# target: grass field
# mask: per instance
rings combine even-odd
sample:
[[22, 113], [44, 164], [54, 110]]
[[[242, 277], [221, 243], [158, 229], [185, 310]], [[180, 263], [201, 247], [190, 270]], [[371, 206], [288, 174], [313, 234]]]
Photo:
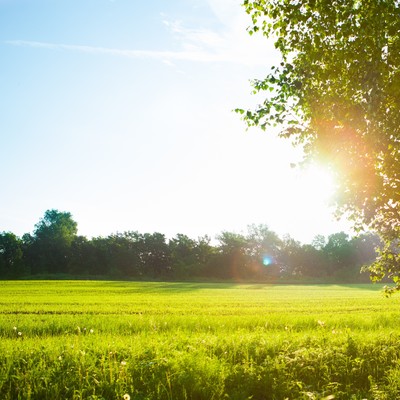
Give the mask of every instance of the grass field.
[[400, 297], [384, 298], [379, 285], [316, 285], [304, 286], [244, 284], [156, 283], [81, 281], [2, 281], [0, 287], [0, 399], [206, 399], [400, 399]]

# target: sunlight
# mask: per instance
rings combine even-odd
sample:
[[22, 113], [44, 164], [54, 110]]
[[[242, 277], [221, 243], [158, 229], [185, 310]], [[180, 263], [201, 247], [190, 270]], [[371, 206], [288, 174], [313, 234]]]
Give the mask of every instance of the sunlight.
[[280, 181], [278, 194], [269, 205], [267, 219], [272, 227], [281, 235], [288, 233], [293, 237], [304, 242], [310, 242], [316, 234], [326, 235], [337, 230], [346, 230], [341, 221], [337, 221], [334, 215], [334, 207], [336, 187], [334, 173], [319, 164], [311, 164], [303, 168], [298, 167], [287, 171], [286, 177]]
[[335, 190], [336, 186], [334, 177], [332, 172], [320, 165], [313, 164], [304, 169], [299, 169], [296, 174], [296, 181], [294, 186], [290, 191], [296, 195], [293, 199], [292, 206], [295, 211], [299, 231], [307, 232], [312, 227], [323, 226], [328, 223], [327, 218], [329, 218], [329, 210], [331, 207], [332, 213], [330, 219], [334, 219], [333, 214], [333, 209]]
[[335, 192], [336, 185], [334, 176], [332, 172], [323, 166], [314, 164], [305, 169], [302, 174], [301, 178], [302, 184], [309, 197], [310, 197], [316, 200], [320, 200], [326, 203], [333, 201], [333, 196]]
[[296, 209], [302, 213], [310, 220], [310, 216], [314, 216], [315, 219], [326, 213], [327, 208], [333, 205], [336, 184], [332, 173], [321, 165], [313, 164], [306, 168], [298, 171], [296, 185], [297, 198], [295, 199], [296, 203]]

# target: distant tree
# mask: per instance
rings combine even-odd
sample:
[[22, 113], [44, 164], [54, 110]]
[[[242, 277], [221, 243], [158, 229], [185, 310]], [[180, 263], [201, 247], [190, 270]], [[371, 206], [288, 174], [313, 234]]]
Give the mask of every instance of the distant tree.
[[78, 254], [78, 266], [80, 262], [85, 271], [90, 274], [115, 276], [122, 277], [129, 277], [142, 276], [144, 273], [144, 267], [142, 257], [144, 246], [144, 239], [142, 234], [132, 231], [126, 231], [128, 232], [112, 234], [107, 237], [96, 237], [89, 241], [75, 242], [73, 246], [74, 254]]
[[145, 259], [146, 249], [145, 236], [136, 231], [127, 231], [118, 237], [119, 254], [118, 259], [118, 269], [123, 272], [123, 274], [130, 276], [143, 276], [146, 272]]
[[216, 252], [216, 248], [211, 243], [211, 238], [207, 235], [198, 238], [196, 248], [196, 256], [198, 261], [201, 265], [205, 266], [215, 254]]
[[251, 269], [251, 259], [248, 253], [249, 248], [247, 240], [244, 235], [232, 232], [224, 231], [216, 237], [219, 242], [218, 251], [217, 255], [213, 258], [212, 262], [209, 266], [209, 275], [219, 278], [227, 278], [242, 279], [248, 276]]
[[313, 247], [319, 250], [322, 250], [326, 245], [326, 240], [325, 236], [319, 234], [315, 236], [311, 243]]
[[0, 277], [9, 277], [14, 278], [19, 277], [28, 273], [29, 272], [26, 267], [24, 263], [23, 256], [23, 244], [21, 239], [20, 239], [14, 234], [10, 232], [2, 232], [0, 235]]
[[270, 230], [268, 226], [264, 224], [252, 224], [247, 227], [248, 231], [246, 236], [247, 246], [246, 254], [250, 256], [251, 260], [251, 270], [254, 275], [263, 276], [281, 276], [284, 272], [284, 265], [281, 260], [282, 250], [282, 241], [274, 231]]
[[170, 250], [166, 241], [165, 235], [157, 232], [151, 234], [147, 233], [143, 234], [143, 248], [141, 256], [145, 271], [145, 274], [152, 277], [161, 277], [166, 275], [171, 272], [170, 263]]
[[109, 238], [99, 237], [95, 237], [90, 240], [89, 244], [90, 248], [89, 252], [90, 256], [86, 261], [86, 267], [89, 273], [89, 274], [104, 275], [113, 275], [114, 270], [112, 266], [113, 259], [112, 258], [112, 242]]
[[274, 231], [270, 230], [268, 226], [264, 224], [253, 224], [248, 226], [248, 232], [246, 236], [247, 241], [250, 254], [253, 258], [263, 264], [263, 260], [266, 256], [271, 258], [272, 262], [276, 262], [279, 254], [282, 241], [279, 237]]
[[187, 277], [191, 275], [194, 276], [199, 273], [200, 265], [198, 254], [198, 245], [196, 241], [183, 234], [178, 234], [169, 241], [170, 257], [171, 262], [171, 266], [174, 276], [183, 278]]
[[309, 244], [305, 244], [301, 246], [301, 251], [299, 257], [299, 269], [302, 275], [309, 277], [322, 278], [326, 277], [329, 263], [323, 251], [320, 247], [315, 247]]
[[379, 236], [371, 232], [367, 232], [359, 235], [352, 239], [352, 245], [354, 249], [356, 261], [358, 265], [368, 266], [375, 262], [377, 255], [376, 249], [380, 248], [381, 242]]
[[73, 241], [71, 245], [70, 252], [70, 256], [68, 262], [67, 271], [72, 274], [78, 275], [101, 274], [98, 272], [99, 266], [94, 258], [94, 250], [92, 241], [83, 236], [76, 236]]
[[60, 273], [68, 271], [68, 265], [71, 254], [71, 247], [77, 235], [77, 223], [72, 219], [72, 215], [68, 212], [63, 212], [54, 209], [45, 211], [44, 217], [35, 225], [33, 237], [25, 236], [25, 241], [30, 247], [29, 252], [35, 264], [32, 272]]
[[22, 240], [23, 258], [25, 264], [29, 270], [31, 274], [36, 274], [42, 271], [39, 271], [40, 259], [39, 255], [37, 251], [37, 246], [35, 246], [35, 239], [31, 234], [27, 233], [22, 236]]
[[222, 279], [250, 280], [271, 277], [315, 277], [336, 276], [338, 271], [347, 270], [355, 266], [368, 265], [374, 261], [376, 255], [374, 250], [380, 243], [379, 237], [370, 233], [351, 238], [345, 233], [341, 232], [333, 234], [326, 239], [322, 236], [317, 236], [312, 245], [302, 245], [288, 235], [282, 239], [266, 225], [249, 225], [246, 234], [223, 231], [217, 238], [219, 245], [212, 245], [208, 235], [194, 240], [183, 234], [178, 234], [167, 242], [165, 236], [159, 232], [142, 234], [136, 231], [112, 234], [107, 237], [97, 237], [90, 239], [77, 235], [77, 225], [70, 213], [53, 210], [48, 210], [36, 225], [33, 234], [25, 234], [21, 239], [8, 232], [0, 232], [0, 277], [19, 277], [29, 274], [50, 273], [65, 273], [76, 275], [127, 277], [139, 277], [149, 279], [167, 278], [172, 279], [203, 277]]
[[348, 268], [356, 264], [355, 249], [349, 237], [349, 235], [343, 232], [338, 232], [340, 233], [335, 233], [329, 236], [326, 244], [323, 249], [323, 253], [326, 258], [328, 265], [327, 269], [329, 275], [334, 275], [337, 271], [347, 267]]
[[304, 267], [302, 263], [302, 246], [300, 242], [294, 239], [288, 235], [285, 235], [281, 243], [278, 259], [282, 269], [285, 275], [294, 276], [302, 276], [304, 272], [303, 269]]
[[348, 214], [353, 221], [356, 229], [368, 228], [379, 233], [383, 241], [377, 261], [371, 266], [371, 272], [377, 280], [387, 275], [395, 281], [395, 289], [400, 289], [400, 142], [400, 3], [396, 0], [334, 0], [330, 1], [244, 0], [245, 9], [252, 19], [251, 33], [258, 31], [275, 40], [275, 47], [281, 52], [281, 60], [273, 66], [265, 79], [253, 81], [254, 92], [264, 92], [266, 99], [254, 110], [239, 110], [249, 125], [257, 125], [264, 129], [272, 125], [281, 126], [280, 135], [304, 146], [306, 157], [325, 161], [339, 176], [338, 183], [340, 195], [337, 200], [338, 211]]

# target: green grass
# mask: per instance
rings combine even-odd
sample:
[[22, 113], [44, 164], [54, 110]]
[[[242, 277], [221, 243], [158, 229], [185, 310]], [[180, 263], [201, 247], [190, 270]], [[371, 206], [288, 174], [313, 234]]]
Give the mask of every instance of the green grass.
[[122, 399], [125, 394], [132, 399], [283, 399], [400, 399], [400, 313], [398, 297], [385, 298], [378, 285], [316, 285], [304, 286], [245, 284], [152, 283], [86, 281], [0, 281], [0, 399]]

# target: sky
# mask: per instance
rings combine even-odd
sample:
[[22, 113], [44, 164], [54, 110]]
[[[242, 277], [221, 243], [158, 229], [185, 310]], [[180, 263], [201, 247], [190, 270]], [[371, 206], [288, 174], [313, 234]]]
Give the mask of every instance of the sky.
[[0, 195], [0, 231], [10, 231], [19, 236], [32, 231], [47, 209], [69, 211], [78, 225], [78, 234], [89, 237], [104, 236], [123, 231], [160, 232], [170, 238], [181, 232], [193, 238], [205, 235], [214, 237], [223, 231], [244, 232], [249, 224], [265, 224], [281, 236], [287, 234], [304, 243], [309, 243], [318, 234], [326, 235], [350, 228], [346, 221], [336, 221], [329, 205], [332, 194], [330, 178], [318, 165], [305, 170], [291, 167], [302, 158], [301, 149], [292, 147], [290, 142], [277, 138], [277, 131], [263, 132], [256, 128], [248, 129], [234, 108], [253, 108], [263, 98], [251, 94], [250, 79], [263, 77], [279, 58], [271, 43], [261, 36], [249, 36], [245, 29], [251, 22], [238, 0], [156, 0], [148, 1], [114, 0], [0, 0], [0, 165], [2, 173]]

